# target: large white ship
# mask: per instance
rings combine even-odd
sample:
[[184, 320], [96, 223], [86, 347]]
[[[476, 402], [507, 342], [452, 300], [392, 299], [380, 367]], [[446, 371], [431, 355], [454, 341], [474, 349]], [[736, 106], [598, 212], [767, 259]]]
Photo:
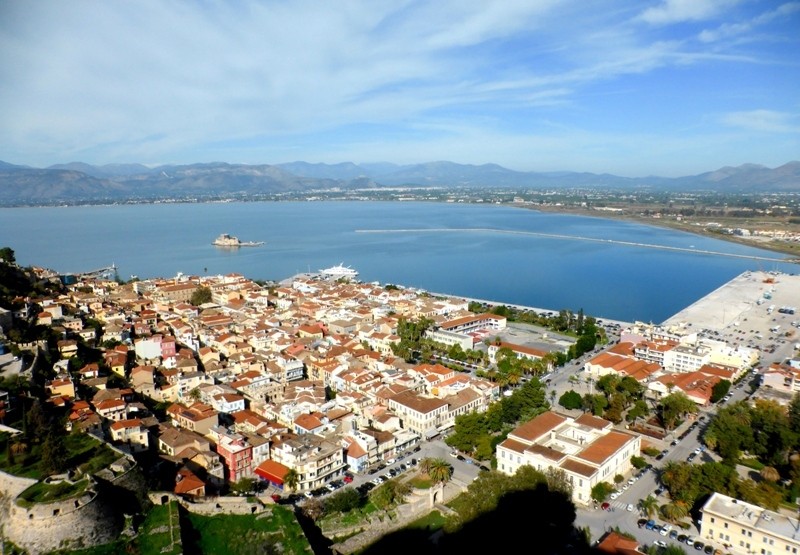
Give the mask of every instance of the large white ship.
[[343, 278], [354, 278], [358, 276], [358, 271], [349, 267], [345, 267], [342, 262], [338, 265], [325, 269], [320, 269], [319, 271], [322, 276], [336, 279]]
[[212, 245], [223, 247], [253, 247], [263, 245], [265, 242], [242, 241], [237, 237], [224, 233], [223, 233], [213, 241]]

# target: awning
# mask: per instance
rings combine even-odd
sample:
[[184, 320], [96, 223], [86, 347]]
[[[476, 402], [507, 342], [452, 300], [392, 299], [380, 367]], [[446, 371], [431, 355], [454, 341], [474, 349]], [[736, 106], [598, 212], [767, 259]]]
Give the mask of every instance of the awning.
[[425, 435], [426, 439], [430, 439], [430, 438], [434, 437], [440, 433], [438, 429], [434, 428], [433, 428], [426, 430]]
[[275, 461], [268, 460], [261, 463], [254, 471], [254, 473], [263, 479], [280, 486], [283, 485], [285, 476], [288, 472], [289, 468]]

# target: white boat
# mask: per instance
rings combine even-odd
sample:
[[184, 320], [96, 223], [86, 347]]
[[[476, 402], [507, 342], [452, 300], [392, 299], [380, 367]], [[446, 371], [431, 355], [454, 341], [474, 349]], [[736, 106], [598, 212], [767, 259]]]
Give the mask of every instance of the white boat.
[[325, 277], [336, 278], [334, 279], [343, 278], [354, 278], [358, 276], [358, 271], [349, 267], [345, 267], [342, 262], [338, 265], [325, 269], [320, 269], [319, 272]]
[[212, 245], [223, 247], [253, 247], [263, 245], [265, 242], [242, 241], [237, 237], [224, 233], [223, 233], [213, 241]]

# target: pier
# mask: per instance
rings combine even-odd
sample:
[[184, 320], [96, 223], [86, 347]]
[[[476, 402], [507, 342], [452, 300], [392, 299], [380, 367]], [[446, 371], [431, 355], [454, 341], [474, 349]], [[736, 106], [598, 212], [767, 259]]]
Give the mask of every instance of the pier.
[[356, 233], [431, 233], [454, 232], [471, 232], [494, 233], [531, 236], [552, 239], [575, 240], [618, 245], [699, 254], [772, 262], [789, 263], [798, 263], [798, 259], [768, 257], [764, 256], [730, 253], [685, 247], [678, 247], [629, 241], [578, 236], [527, 231], [507, 230], [487, 228], [433, 228], [431, 229], [371, 229], [355, 230]]
[[116, 265], [113, 263], [109, 266], [88, 271], [87, 272], [71, 273], [62, 274], [62, 281], [68, 282], [70, 279], [65, 280], [65, 278], [72, 278], [72, 279], [83, 278], [95, 279], [99, 278], [108, 279], [112, 279], [116, 276], [117, 269]]

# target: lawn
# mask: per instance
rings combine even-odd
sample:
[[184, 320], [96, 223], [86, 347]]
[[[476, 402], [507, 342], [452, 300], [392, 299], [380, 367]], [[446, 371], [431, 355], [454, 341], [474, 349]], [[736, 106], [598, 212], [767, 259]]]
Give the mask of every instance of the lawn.
[[167, 504], [155, 506], [150, 510], [140, 528], [137, 541], [141, 555], [157, 555], [163, 553], [171, 553], [178, 554], [182, 553], [180, 541], [181, 537], [180, 508], [176, 502], [171, 502]]
[[434, 510], [427, 515], [410, 523], [406, 528], [409, 529], [426, 529], [430, 531], [435, 531], [443, 527], [447, 519], [438, 511]]
[[63, 482], [50, 484], [43, 482], [38, 482], [34, 484], [21, 493], [17, 501], [18, 505], [30, 507], [35, 503], [50, 503], [59, 500], [77, 496], [83, 493], [86, 489], [88, 485], [88, 480], [84, 479], [75, 483]]
[[293, 513], [284, 507], [272, 506], [272, 514], [250, 515], [216, 515], [211, 517], [184, 512], [184, 551], [188, 553], [223, 553], [231, 555], [280, 552], [291, 554], [305, 554], [312, 553], [311, 547]]
[[[67, 468], [79, 467], [84, 472], [92, 474], [104, 468], [120, 456], [100, 442], [85, 434], [74, 433], [64, 436], [64, 444], [66, 452]], [[0, 436], [0, 469], [10, 474], [17, 476], [36, 479], [43, 479], [46, 475], [40, 467], [41, 455], [41, 444], [28, 444], [27, 452], [13, 455], [13, 464], [9, 464], [8, 451], [5, 445], [11, 438]]]

